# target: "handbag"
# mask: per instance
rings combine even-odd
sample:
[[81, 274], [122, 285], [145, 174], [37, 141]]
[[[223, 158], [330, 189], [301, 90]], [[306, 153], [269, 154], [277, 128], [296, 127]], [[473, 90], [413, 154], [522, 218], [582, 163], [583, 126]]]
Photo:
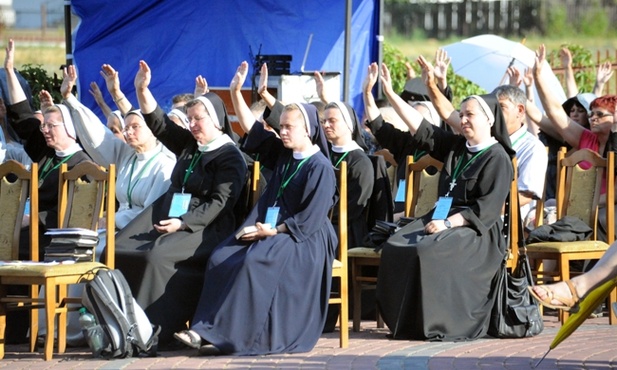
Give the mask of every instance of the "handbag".
[[[526, 253], [524, 238], [519, 238], [519, 253], [517, 265], [512, 272], [507, 271], [507, 253], [496, 277], [494, 289], [494, 303], [489, 324], [488, 335], [499, 338], [522, 338], [534, 336], [540, 334], [544, 328], [543, 321], [538, 304], [528, 291], [528, 287], [533, 285], [532, 273]], [[522, 230], [522, 221], [519, 213], [518, 222]]]

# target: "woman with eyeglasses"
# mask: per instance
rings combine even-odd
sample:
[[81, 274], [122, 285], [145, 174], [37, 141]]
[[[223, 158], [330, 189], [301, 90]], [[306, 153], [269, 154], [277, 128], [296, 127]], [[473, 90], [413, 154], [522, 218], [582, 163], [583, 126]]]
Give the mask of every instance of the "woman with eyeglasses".
[[139, 70], [134, 81], [140, 108], [148, 127], [161, 143], [177, 156], [177, 161], [171, 175], [171, 184], [168, 190], [116, 235], [116, 266], [125, 276], [137, 301], [153, 324], [160, 325], [159, 349], [164, 349], [171, 341], [175, 332], [185, 329], [196, 308], [207, 262], [211, 252], [222, 240], [232, 234], [237, 225], [234, 209], [247, 180], [247, 165], [241, 153], [230, 136], [232, 132], [226, 109], [220, 97], [213, 93], [207, 93], [187, 103], [186, 107], [190, 130], [180, 126], [173, 122], [158, 105], [149, 88], [152, 73], [145, 61], [140, 61]]

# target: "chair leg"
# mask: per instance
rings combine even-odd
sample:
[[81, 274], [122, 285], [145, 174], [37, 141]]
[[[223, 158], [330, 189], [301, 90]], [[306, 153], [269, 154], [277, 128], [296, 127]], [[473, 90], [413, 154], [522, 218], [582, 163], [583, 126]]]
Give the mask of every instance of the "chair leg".
[[[6, 318], [6, 306], [4, 303], [0, 303], [0, 359], [4, 359], [5, 350], [4, 346], [5, 344], [5, 340]], [[5, 298], [6, 296], [6, 286], [0, 284], [0, 299]]]
[[352, 280], [353, 296], [353, 300], [354, 304], [352, 317], [353, 323], [352, 329], [355, 333], [360, 331], [361, 317], [361, 299], [362, 291], [361, 284], [355, 278], [360, 275], [361, 271], [361, 267], [356, 263], [355, 258], [352, 258]]
[[58, 353], [64, 353], [66, 349], [66, 337], [67, 327], [68, 305], [66, 302], [68, 286], [64, 284], [58, 285], [58, 304], [57, 309], [59, 310], [58, 315]]
[[378, 306], [376, 309], [376, 314], [377, 328], [384, 328], [385, 326], [383, 319], [381, 315]]
[[[35, 352], [37, 347], [37, 342], [39, 321], [39, 313], [38, 309], [31, 309], [30, 312], [30, 352]], [[39, 285], [33, 285], [29, 288], [31, 289], [30, 294], [33, 304], [35, 304], [36, 300], [39, 296]]]
[[349, 311], [348, 302], [348, 280], [346, 272], [341, 279], [341, 302], [339, 322], [340, 326], [340, 348], [347, 348], [349, 339], [349, 319], [348, 315]]
[[[560, 267], [560, 277], [561, 281], [566, 281], [570, 279], [569, 259], [565, 258], [562, 255], [559, 261]], [[568, 318], [569, 317], [569, 313], [568, 312], [564, 310], [560, 310], [560, 316], [559, 314], [561, 324], [563, 325]]]
[[617, 289], [614, 288], [611, 292], [609, 296], [609, 305], [608, 309], [609, 315], [609, 324], [612, 325], [617, 325], [617, 316], [614, 311], [613, 307], [617, 302]]
[[55, 282], [48, 281], [45, 285], [45, 310], [47, 330], [45, 339], [44, 352], [44, 358], [46, 362], [52, 359], [53, 353], [54, 336], [55, 330], [54, 324], [55, 320], [56, 300], [56, 295], [57, 295]]

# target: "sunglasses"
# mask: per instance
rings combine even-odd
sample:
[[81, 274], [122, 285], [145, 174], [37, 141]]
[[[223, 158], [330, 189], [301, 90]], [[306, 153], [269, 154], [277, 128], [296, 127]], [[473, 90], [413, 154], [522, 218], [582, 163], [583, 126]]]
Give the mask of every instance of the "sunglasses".
[[613, 114], [614, 113], [609, 113], [597, 111], [591, 111], [588, 113], [588, 117], [591, 118], [596, 117], [599, 119], [608, 116], [612, 116]]

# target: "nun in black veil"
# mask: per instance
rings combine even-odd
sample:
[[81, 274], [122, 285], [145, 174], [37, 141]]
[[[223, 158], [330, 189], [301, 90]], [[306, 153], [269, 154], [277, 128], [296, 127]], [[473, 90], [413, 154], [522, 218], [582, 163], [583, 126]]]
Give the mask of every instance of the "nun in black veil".
[[[280, 118], [280, 138], [260, 125], [252, 125], [245, 147], [258, 148], [263, 165], [272, 167], [273, 173], [265, 192], [241, 228], [254, 225], [257, 229], [237, 239], [235, 235], [230, 236], [214, 250], [209, 260], [199, 304], [192, 321], [191, 329], [176, 333], [176, 339], [194, 348], [199, 348], [203, 340], [210, 345], [203, 347], [219, 353], [242, 355], [305, 352], [310, 351], [319, 339], [325, 321], [331, 282], [331, 268], [337, 241], [336, 235], [327, 215], [334, 203], [336, 182], [315, 107], [309, 104], [291, 104], [286, 106]], [[266, 226], [267, 219], [272, 219], [272, 227]]]
[[[462, 135], [453, 134], [431, 124], [393, 92], [388, 68], [383, 66], [381, 75], [386, 95], [424, 150], [444, 163], [439, 182], [439, 200], [432, 211], [407, 225], [390, 237], [383, 247], [376, 294], [381, 314], [395, 339], [439, 340], [443, 341], [472, 340], [486, 335], [493, 303], [493, 279], [499, 269], [506, 251], [506, 243], [502, 233], [503, 225], [500, 215], [514, 175], [511, 160], [513, 155], [500, 106], [494, 95], [469, 96], [460, 105]], [[377, 78], [377, 65], [369, 67], [369, 78]]]

